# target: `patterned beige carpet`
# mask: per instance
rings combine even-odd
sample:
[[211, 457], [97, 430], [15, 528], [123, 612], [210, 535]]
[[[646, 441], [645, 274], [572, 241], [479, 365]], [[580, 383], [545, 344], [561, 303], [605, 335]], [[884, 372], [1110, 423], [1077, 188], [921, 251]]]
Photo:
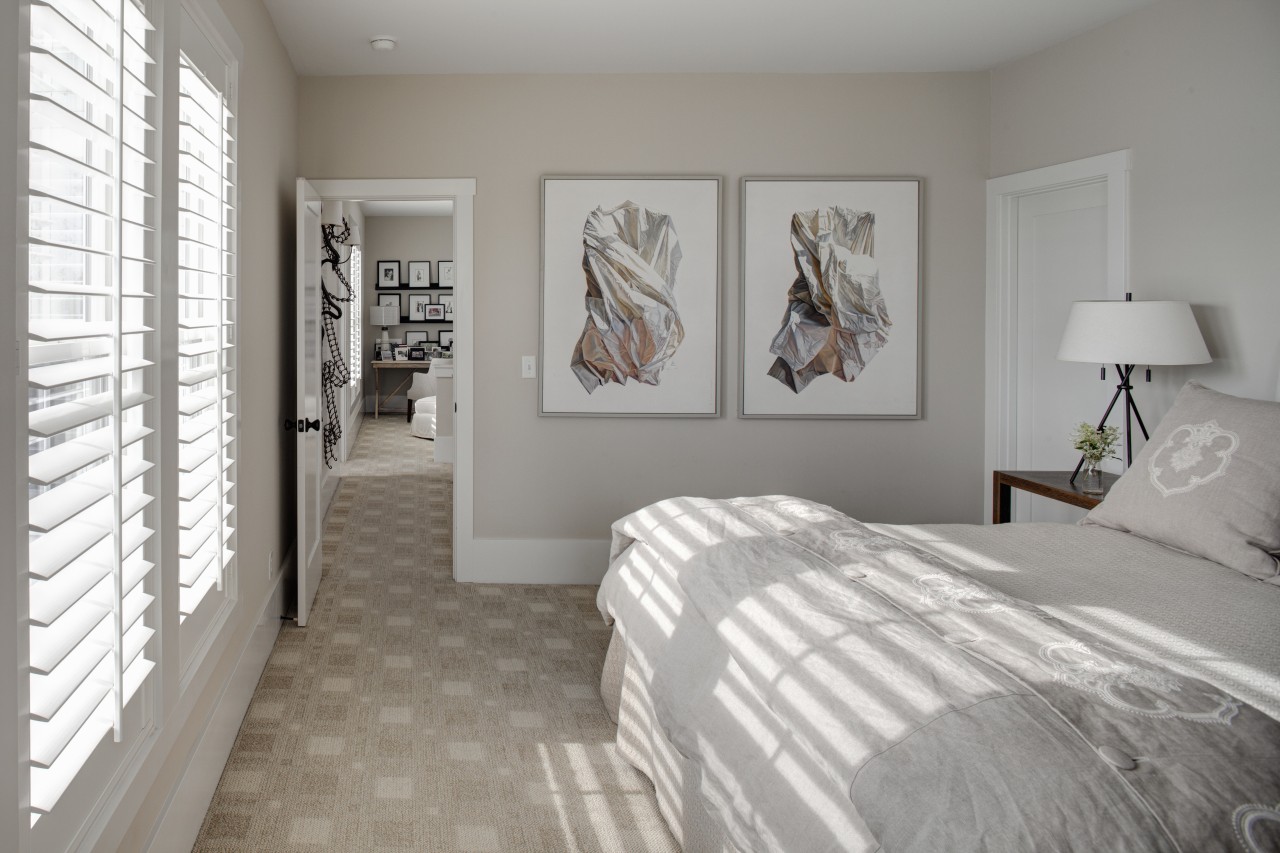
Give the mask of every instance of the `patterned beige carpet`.
[[595, 587], [455, 584], [451, 579], [451, 466], [432, 461], [432, 442], [411, 438], [403, 418], [366, 419], [327, 522], [324, 538], [325, 571], [309, 627], [286, 624], [264, 671], [195, 846], [202, 853], [317, 851], [674, 851], [677, 847], [660, 819], [650, 783], [618, 756], [597, 686], [608, 634], [594, 606]]

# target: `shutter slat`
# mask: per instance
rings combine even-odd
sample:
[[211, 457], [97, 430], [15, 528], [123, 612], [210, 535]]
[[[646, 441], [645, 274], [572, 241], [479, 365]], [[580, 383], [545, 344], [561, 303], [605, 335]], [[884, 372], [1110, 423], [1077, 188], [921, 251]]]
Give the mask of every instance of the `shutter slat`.
[[[53, 341], [95, 337], [109, 337], [114, 333], [115, 324], [111, 322], [89, 322], [72, 320], [70, 321], [32, 321], [29, 325], [29, 336], [34, 339], [44, 341]], [[122, 328], [122, 334], [137, 334], [153, 331], [151, 328], [135, 324], [125, 324]]]
[[188, 530], [196, 527], [218, 506], [218, 502], [214, 500], [196, 500], [179, 502], [179, 525], [181, 529]]
[[180, 475], [179, 482], [179, 495], [181, 500], [194, 500], [209, 485], [215, 481], [217, 477], [192, 473]]
[[222, 371], [217, 364], [209, 364], [194, 368], [180, 372], [179, 377], [179, 384], [183, 386], [189, 386], [196, 385], [214, 378], [222, 373]]
[[[68, 476], [78, 470], [111, 454], [114, 448], [115, 432], [113, 427], [107, 426], [35, 454], [29, 456], [29, 479], [42, 485], [49, 485]], [[152, 434], [152, 429], [135, 424], [124, 424], [121, 428], [121, 447], [126, 447]]]
[[[112, 465], [100, 465], [70, 481], [54, 487], [29, 501], [29, 526], [38, 532], [47, 533], [111, 493], [114, 487]], [[128, 483], [154, 466], [149, 462], [131, 457], [122, 461], [123, 483]]]
[[179, 464], [179, 470], [184, 473], [192, 472], [214, 456], [217, 452], [217, 448], [207, 448], [196, 445], [188, 445], [180, 448], [178, 456]]
[[[44, 579], [52, 578], [75, 559], [85, 554], [111, 533], [111, 522], [114, 511], [113, 502], [104, 500], [57, 527], [53, 533], [47, 534], [32, 542], [29, 548], [29, 573], [34, 577]], [[151, 496], [139, 490], [127, 490], [122, 497], [122, 519], [127, 522], [154, 500]], [[91, 560], [104, 562], [96, 557]]]
[[193, 556], [216, 531], [216, 526], [201, 526], [179, 532], [179, 553], [181, 557], [189, 558]]
[[216, 556], [216, 549], [208, 548], [200, 551], [191, 557], [180, 560], [180, 583], [182, 588], [189, 588], [197, 583]]
[[[79, 559], [49, 579], [31, 586], [29, 604], [29, 616], [33, 624], [43, 627], [50, 626], [81, 598], [93, 594], [95, 585], [112, 572], [111, 562]], [[152, 565], [135, 552], [125, 562], [123, 568], [124, 588], [129, 589], [145, 575]]]
[[[116, 362], [112, 356], [106, 356], [53, 365], [31, 368], [28, 372], [28, 380], [33, 386], [48, 389], [112, 375]], [[127, 372], [151, 366], [153, 362], [133, 357], [123, 357], [121, 361], [123, 371]]]
[[[32, 675], [31, 680], [31, 714], [36, 720], [48, 721], [54, 716], [75, 690], [111, 650], [109, 642], [89, 646], [87, 640], [70, 655], [48, 675]], [[145, 624], [145, 620], [140, 617], [127, 628], [125, 635], [125, 655], [127, 660], [132, 660], [144, 647], [155, 632]]]
[[[28, 416], [28, 428], [30, 432], [43, 437], [50, 437], [66, 431], [111, 416], [114, 396], [110, 393], [103, 393], [33, 411]], [[150, 395], [138, 390], [129, 390], [122, 393], [122, 410], [126, 411], [153, 399]]]
[[212, 571], [206, 571], [194, 585], [187, 587], [182, 587], [179, 591], [179, 609], [181, 618], [192, 614], [210, 590], [214, 587], [216, 580]]

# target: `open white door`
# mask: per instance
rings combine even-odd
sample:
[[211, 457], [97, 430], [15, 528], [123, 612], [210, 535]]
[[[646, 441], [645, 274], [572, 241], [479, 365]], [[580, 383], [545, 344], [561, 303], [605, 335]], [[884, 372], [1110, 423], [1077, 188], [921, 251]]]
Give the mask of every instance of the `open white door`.
[[321, 418], [320, 323], [321, 197], [306, 179], [299, 179], [297, 186], [297, 225], [296, 410], [295, 417], [299, 419], [297, 439], [296, 534], [297, 573], [297, 621], [300, 626], [306, 626], [322, 574], [322, 529], [325, 507], [323, 500], [322, 475], [323, 469], [321, 430], [306, 428], [311, 424], [317, 424]]

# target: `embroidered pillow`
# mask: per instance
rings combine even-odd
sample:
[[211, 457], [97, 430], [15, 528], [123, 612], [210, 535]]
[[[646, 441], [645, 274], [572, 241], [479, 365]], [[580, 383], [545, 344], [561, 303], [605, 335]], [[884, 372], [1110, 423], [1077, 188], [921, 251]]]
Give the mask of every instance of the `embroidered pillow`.
[[1212, 560], [1257, 578], [1280, 585], [1280, 403], [1240, 398], [1220, 393], [1188, 381], [1132, 465], [1082, 522], [1125, 531]]

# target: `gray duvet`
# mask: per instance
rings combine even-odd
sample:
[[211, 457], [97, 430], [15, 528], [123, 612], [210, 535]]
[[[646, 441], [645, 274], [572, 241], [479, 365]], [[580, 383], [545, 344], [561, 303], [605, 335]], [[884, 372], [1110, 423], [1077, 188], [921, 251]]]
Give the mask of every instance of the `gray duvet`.
[[772, 496], [728, 501], [682, 498], [656, 504], [615, 523], [611, 566], [599, 592], [600, 609], [617, 626], [651, 691], [656, 718], [671, 743], [700, 769], [702, 796], [740, 850], [1024, 851], [1029, 850], [1188, 851], [1276, 849], [1280, 824], [1270, 818], [1280, 800], [1280, 723], [1219, 689], [1108, 645], [1086, 631], [982, 584], [941, 558], [814, 503]]

